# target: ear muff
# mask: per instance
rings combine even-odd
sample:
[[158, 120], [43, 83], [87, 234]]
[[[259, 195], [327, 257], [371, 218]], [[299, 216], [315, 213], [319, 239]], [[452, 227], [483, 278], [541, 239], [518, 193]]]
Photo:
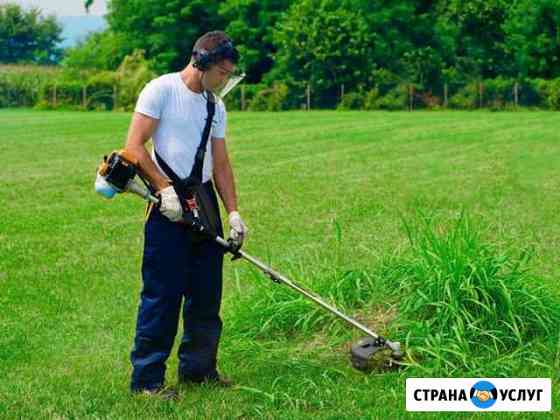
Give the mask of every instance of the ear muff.
[[192, 66], [202, 71], [206, 71], [209, 69], [211, 62], [211, 58], [209, 53], [205, 50], [194, 51], [193, 56], [195, 56], [195, 61]]
[[230, 59], [234, 62], [237, 62], [239, 54], [236, 48], [234, 47], [232, 42], [228, 40], [222, 40], [216, 47], [209, 51], [203, 50], [198, 50], [193, 52], [193, 56], [195, 60], [192, 66], [202, 71], [207, 71], [210, 67], [210, 65], [219, 61], [219, 59]]

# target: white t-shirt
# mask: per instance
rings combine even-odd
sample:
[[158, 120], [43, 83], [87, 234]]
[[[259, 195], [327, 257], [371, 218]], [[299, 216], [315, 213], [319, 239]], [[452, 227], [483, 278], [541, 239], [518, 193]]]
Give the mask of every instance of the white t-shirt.
[[[196, 151], [200, 143], [207, 116], [206, 101], [206, 95], [195, 93], [188, 88], [181, 78], [179, 73], [170, 73], [150, 81], [141, 91], [136, 104], [135, 111], [159, 120], [159, 124], [152, 137], [155, 149], [159, 155], [180, 178], [184, 178], [190, 175], [194, 162]], [[211, 141], [224, 141], [226, 125], [226, 111], [223, 102], [219, 101], [216, 105], [213, 121], [204, 161], [202, 183], [211, 179], [213, 170]], [[159, 166], [152, 151], [152, 158], [160, 170]]]

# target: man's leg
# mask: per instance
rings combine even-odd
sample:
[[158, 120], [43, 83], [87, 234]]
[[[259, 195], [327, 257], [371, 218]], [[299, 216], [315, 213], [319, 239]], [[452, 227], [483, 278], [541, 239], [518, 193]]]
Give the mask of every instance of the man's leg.
[[[219, 314], [222, 294], [222, 272], [224, 251], [222, 247], [213, 241], [205, 241], [198, 244], [193, 244], [192, 251], [193, 262], [190, 266], [183, 310], [183, 317], [184, 333], [179, 350], [179, 380], [201, 381], [207, 379], [218, 379], [218, 373], [216, 369], [218, 348], [222, 327], [222, 321]], [[217, 234], [223, 237], [223, 233], [216, 194], [211, 183], [204, 184], [215, 207], [218, 217], [217, 224], [218, 230]]]
[[131, 355], [133, 370], [131, 381], [131, 390], [153, 389], [163, 386], [165, 374], [165, 363], [170, 353], [176, 333], [182, 297], [185, 290], [187, 267], [189, 263], [190, 238], [183, 226], [169, 221], [154, 208], [151, 213], [145, 227], [145, 240], [142, 270], [143, 286], [139, 308], [134, 346]]
[[222, 292], [222, 277], [223, 251], [219, 245], [210, 242], [194, 246], [193, 256], [195, 261], [190, 272], [183, 310], [184, 333], [179, 350], [179, 380], [201, 381], [207, 379], [218, 379], [218, 374], [216, 369], [218, 348], [222, 327], [222, 321], [219, 314]]

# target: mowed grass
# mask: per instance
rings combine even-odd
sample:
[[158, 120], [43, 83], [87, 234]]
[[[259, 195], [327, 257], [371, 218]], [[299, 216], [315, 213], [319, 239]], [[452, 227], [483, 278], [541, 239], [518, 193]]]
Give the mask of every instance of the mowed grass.
[[[352, 369], [347, 358], [348, 345], [361, 335], [336, 322], [319, 329], [290, 329], [289, 325], [263, 334], [247, 306], [252, 296], [260, 298], [264, 288], [283, 287], [265, 283], [245, 261], [226, 262], [223, 313], [225, 325], [219, 360], [221, 370], [239, 385], [231, 390], [189, 387], [181, 390], [182, 401], [174, 403], [129, 396], [129, 359], [139, 295], [144, 206], [139, 199], [122, 195], [109, 202], [93, 193], [94, 171], [102, 156], [123, 145], [131, 114], [0, 110], [1, 153], [0, 285], [0, 418], [364, 418], [439, 417], [443, 416], [405, 413], [405, 377], [419, 375], [418, 370], [365, 375]], [[459, 112], [374, 113], [370, 112], [229, 113], [228, 144], [237, 179], [241, 213], [251, 230], [245, 250], [313, 288], [313, 275], [338, 277], [342, 272], [375, 272], [389, 258], [407, 249], [407, 235], [401, 220], [421, 209], [451, 220], [464, 210], [485, 224], [484, 239], [501, 248], [535, 250], [530, 269], [553, 297], [560, 298], [560, 214], [559, 210], [560, 114], [544, 112], [515, 113]], [[379, 294], [351, 313], [375, 329], [390, 330], [390, 318], [396, 303], [379, 277]], [[558, 411], [558, 349], [552, 347], [539, 366], [520, 359], [514, 376], [553, 377], [553, 409]], [[169, 361], [167, 383], [176, 383], [176, 354]], [[471, 417], [452, 414], [448, 418]]]

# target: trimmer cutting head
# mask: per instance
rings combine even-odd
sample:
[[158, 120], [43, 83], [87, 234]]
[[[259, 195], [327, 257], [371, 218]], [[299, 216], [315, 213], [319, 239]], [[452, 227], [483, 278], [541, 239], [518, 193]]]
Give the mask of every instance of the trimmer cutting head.
[[382, 337], [375, 338], [369, 337], [365, 337], [351, 347], [350, 357], [353, 367], [361, 371], [382, 370], [397, 368], [402, 365], [398, 362], [404, 358], [399, 342], [388, 342]]

